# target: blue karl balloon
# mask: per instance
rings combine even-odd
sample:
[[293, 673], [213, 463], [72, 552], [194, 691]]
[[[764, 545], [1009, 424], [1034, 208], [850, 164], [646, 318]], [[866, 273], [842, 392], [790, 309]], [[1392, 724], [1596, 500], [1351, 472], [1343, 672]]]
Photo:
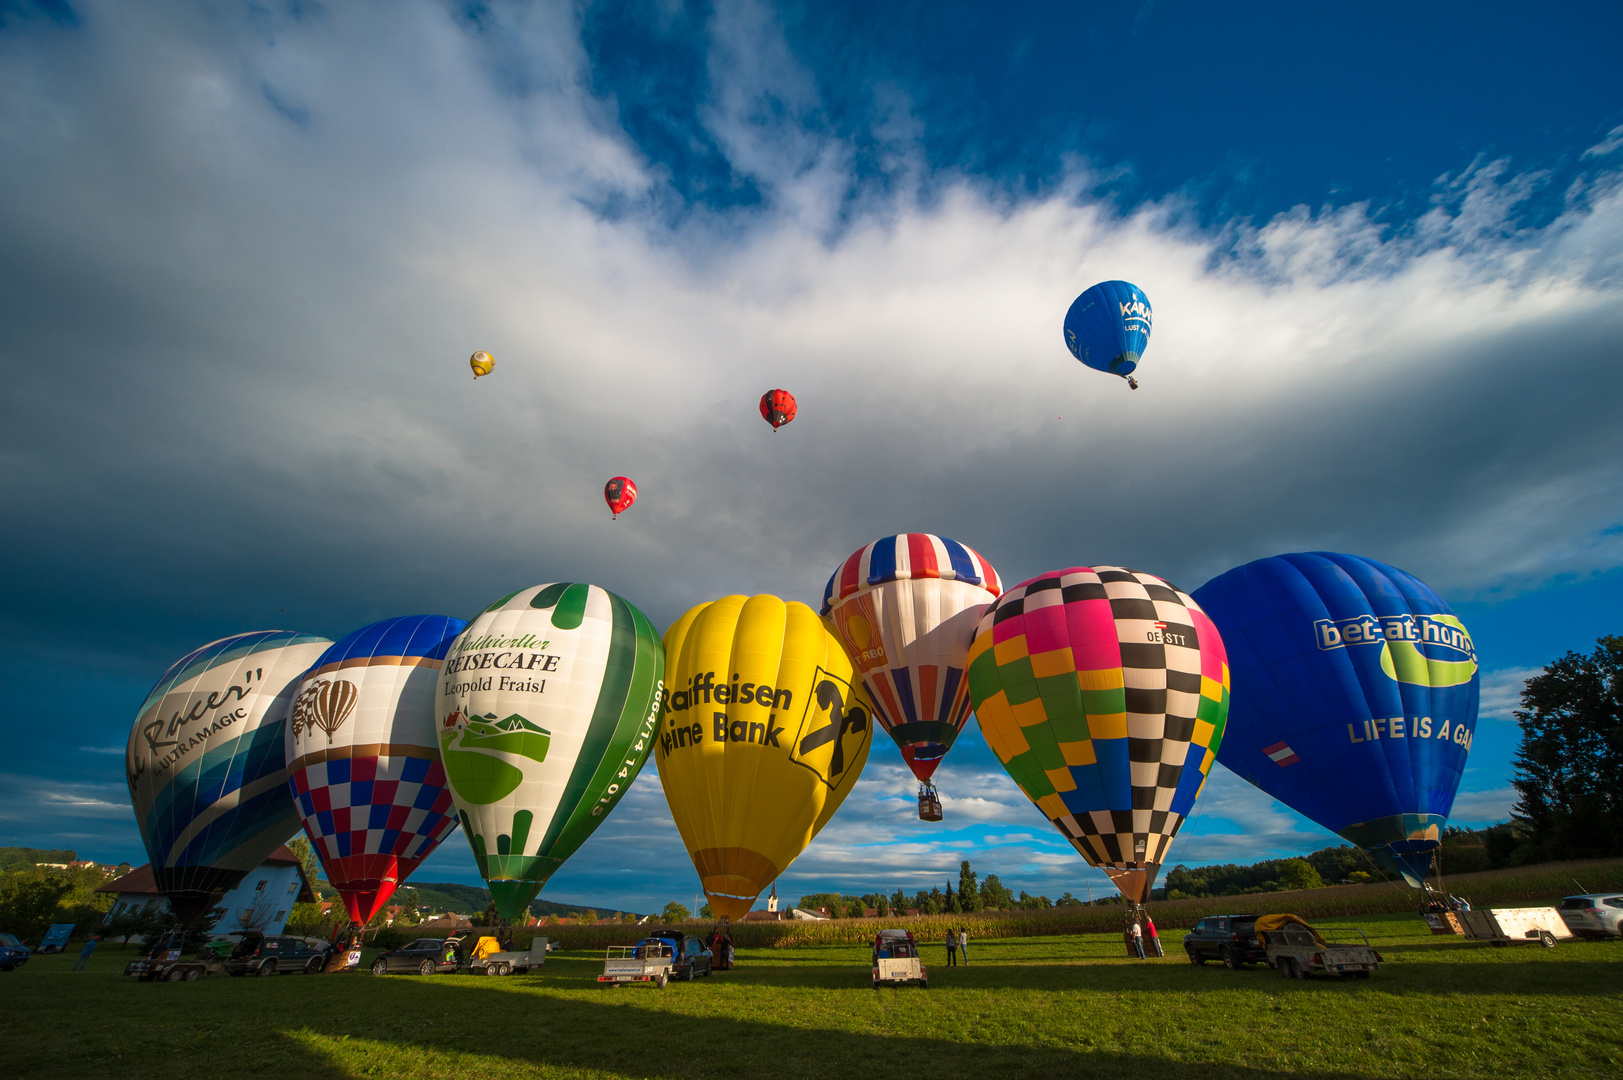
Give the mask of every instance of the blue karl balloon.
[[1137, 381], [1131, 377], [1148, 345], [1153, 317], [1150, 301], [1141, 289], [1127, 281], [1111, 280], [1091, 286], [1073, 301], [1064, 319], [1064, 334], [1067, 347], [1076, 358], [1088, 367], [1127, 379], [1132, 388], [1137, 389]]
[[1217, 760], [1256, 786], [1361, 848], [1417, 888], [1423, 884], [1463, 774], [1477, 718], [1480, 686], [1477, 657], [1469, 632], [1436, 592], [1408, 573], [1366, 558], [1318, 551], [1265, 558], [1227, 571], [1192, 594], [1217, 626], [1229, 651], [1233, 685], [1228, 726]]

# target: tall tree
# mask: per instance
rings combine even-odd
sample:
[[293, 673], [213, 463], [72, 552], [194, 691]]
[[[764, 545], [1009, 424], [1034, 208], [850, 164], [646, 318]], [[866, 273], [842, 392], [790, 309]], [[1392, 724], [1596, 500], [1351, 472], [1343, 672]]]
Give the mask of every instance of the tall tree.
[[1544, 858], [1587, 858], [1623, 854], [1623, 636], [1604, 636], [1590, 655], [1568, 652], [1526, 683], [1516, 717], [1523, 731], [1512, 782], [1521, 797], [1515, 812], [1531, 825], [1531, 842]]
[[959, 904], [965, 912], [974, 912], [980, 910], [980, 893], [978, 883], [978, 875], [972, 869], [969, 860], [962, 860], [960, 868], [959, 895]]

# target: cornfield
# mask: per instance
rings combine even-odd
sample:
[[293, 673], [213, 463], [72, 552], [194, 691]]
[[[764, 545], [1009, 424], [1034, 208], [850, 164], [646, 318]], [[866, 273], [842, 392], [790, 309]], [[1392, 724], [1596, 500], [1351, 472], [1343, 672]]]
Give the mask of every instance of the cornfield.
[[[943, 940], [948, 927], [966, 929], [972, 939], [1120, 932], [1123, 928], [1124, 906], [1111, 904], [1034, 910], [967, 914], [735, 924], [731, 933], [738, 948], [789, 947], [825, 944], [867, 944], [880, 928], [905, 928], [930, 945]], [[1200, 917], [1223, 912], [1291, 912], [1310, 920], [1418, 911], [1417, 893], [1389, 882], [1298, 891], [1154, 902], [1148, 908], [1161, 931], [1190, 928]], [[1567, 862], [1451, 876], [1445, 880], [1450, 893], [1469, 898], [1474, 906], [1553, 903], [1561, 897], [1583, 891], [1623, 891], [1623, 858]], [[599, 949], [632, 942], [656, 929], [654, 925], [636, 925], [551, 925], [533, 930], [568, 949]], [[711, 921], [693, 920], [674, 928], [690, 933], [709, 932]], [[518, 932], [516, 945], [527, 948], [529, 931]]]

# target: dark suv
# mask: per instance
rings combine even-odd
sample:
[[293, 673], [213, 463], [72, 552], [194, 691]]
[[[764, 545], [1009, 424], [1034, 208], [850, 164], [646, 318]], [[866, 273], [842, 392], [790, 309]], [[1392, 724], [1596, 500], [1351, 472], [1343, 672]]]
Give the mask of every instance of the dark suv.
[[302, 938], [290, 936], [266, 936], [255, 931], [240, 932], [243, 940], [232, 951], [223, 964], [225, 971], [232, 976], [256, 975], [271, 976], [280, 973], [302, 972], [306, 974], [320, 973], [324, 968], [328, 953], [326, 948], [313, 945]]
[[1255, 934], [1256, 915], [1208, 916], [1200, 920], [1184, 938], [1184, 947], [1192, 963], [1199, 965], [1209, 960], [1221, 960], [1230, 970], [1236, 970], [1245, 964], [1267, 962], [1266, 948]]
[[374, 960], [371, 966], [372, 974], [380, 976], [395, 972], [413, 972], [425, 976], [437, 973], [456, 973], [462, 964], [458, 936], [450, 939], [430, 938], [417, 939], [402, 948], [381, 953]]

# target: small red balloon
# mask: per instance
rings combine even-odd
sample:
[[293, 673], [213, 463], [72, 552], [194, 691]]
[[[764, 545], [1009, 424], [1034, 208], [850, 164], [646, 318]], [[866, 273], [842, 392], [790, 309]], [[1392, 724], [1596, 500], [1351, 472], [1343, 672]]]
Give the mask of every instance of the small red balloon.
[[605, 484], [604, 498], [614, 517], [629, 508], [637, 499], [637, 490], [633, 480], [623, 476], [616, 476]]
[[797, 411], [796, 399], [787, 391], [782, 389], [774, 389], [763, 394], [760, 403], [760, 411], [763, 418], [772, 425], [774, 432], [781, 426], [790, 422], [795, 418]]

